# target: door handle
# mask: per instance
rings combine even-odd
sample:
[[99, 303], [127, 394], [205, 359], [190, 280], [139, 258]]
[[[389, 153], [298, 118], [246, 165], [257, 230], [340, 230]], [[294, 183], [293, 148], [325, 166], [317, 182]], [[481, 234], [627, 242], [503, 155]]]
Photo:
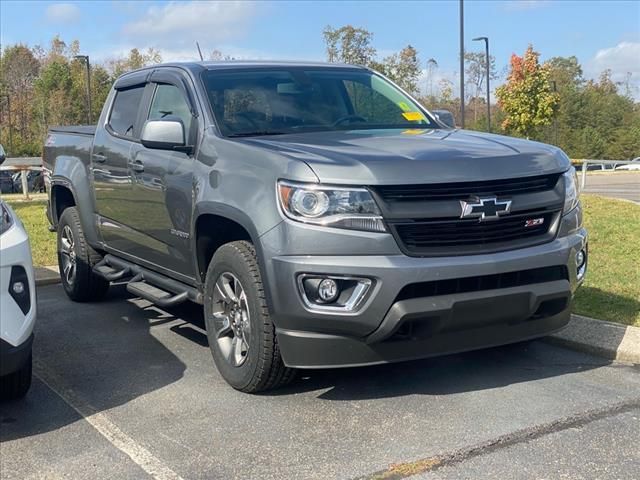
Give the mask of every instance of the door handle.
[[93, 153], [92, 156], [93, 160], [98, 163], [104, 163], [107, 159], [108, 158], [104, 155], [100, 153]]
[[144, 164], [139, 160], [135, 160], [137, 161], [131, 162], [129, 164], [131, 169], [136, 172], [143, 172], [144, 170]]

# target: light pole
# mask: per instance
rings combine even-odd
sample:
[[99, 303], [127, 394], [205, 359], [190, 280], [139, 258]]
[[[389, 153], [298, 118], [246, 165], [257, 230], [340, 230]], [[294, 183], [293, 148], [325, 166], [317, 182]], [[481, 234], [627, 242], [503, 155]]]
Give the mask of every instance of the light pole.
[[11, 106], [10, 95], [6, 94], [2, 96], [5, 97], [7, 102], [8, 125], [9, 133], [9, 150], [13, 155], [13, 146], [12, 127], [11, 110]]
[[488, 132], [491, 132], [491, 117], [490, 110], [491, 112], [490, 101], [490, 66], [489, 45], [489, 41], [488, 37], [485, 36], [473, 38], [473, 41], [484, 41], [485, 43], [486, 72], [486, 81], [487, 115], [487, 128]]
[[463, 129], [465, 127], [464, 82], [464, 14], [464, 9], [463, 0], [460, 0], [459, 5], [459, 21], [460, 25], [459, 30], [460, 38], [459, 43], [460, 41], [459, 49], [460, 47], [460, 91], [461, 113], [461, 125]]
[[91, 99], [90, 76], [90, 63], [88, 55], [76, 55], [74, 58], [85, 61], [86, 71], [86, 76], [87, 98], [87, 114], [88, 124], [91, 125], [92, 123]]

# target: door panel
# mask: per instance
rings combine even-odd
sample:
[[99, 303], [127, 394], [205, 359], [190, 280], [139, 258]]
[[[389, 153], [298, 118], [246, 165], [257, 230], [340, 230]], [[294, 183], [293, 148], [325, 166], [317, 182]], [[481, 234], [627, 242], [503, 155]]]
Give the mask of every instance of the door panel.
[[135, 210], [135, 197], [129, 169], [130, 154], [139, 133], [139, 116], [144, 102], [145, 85], [139, 85], [116, 91], [108, 121], [104, 128], [97, 128], [90, 162], [94, 186], [97, 212], [102, 219], [99, 225], [103, 240], [109, 247], [135, 254], [134, 251], [142, 239], [126, 226], [132, 227], [132, 214]]
[[[195, 272], [195, 264], [190, 239], [191, 231], [193, 178], [194, 158], [184, 153], [167, 150], [149, 149], [138, 143], [131, 149], [129, 169], [135, 204], [135, 227], [145, 238], [145, 249], [140, 258], [188, 276], [193, 276]], [[171, 117], [181, 119], [187, 134], [191, 131], [191, 123], [195, 121], [182, 91], [176, 86], [169, 84], [157, 84], [150, 106], [148, 118], [154, 120]]]
[[184, 153], [149, 149], [137, 144], [131, 152], [131, 173], [133, 193], [135, 200], [135, 227], [144, 238], [144, 250], [139, 254], [140, 258], [180, 273], [191, 276], [194, 272], [193, 253], [190, 248], [190, 233], [192, 213], [192, 189], [193, 159]]

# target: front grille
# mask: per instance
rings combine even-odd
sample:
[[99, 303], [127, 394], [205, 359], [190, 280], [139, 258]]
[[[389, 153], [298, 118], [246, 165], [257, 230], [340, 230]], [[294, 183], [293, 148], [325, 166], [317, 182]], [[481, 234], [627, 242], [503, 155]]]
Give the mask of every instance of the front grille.
[[430, 184], [377, 186], [373, 188], [384, 201], [389, 202], [452, 200], [466, 200], [471, 194], [477, 196], [493, 195], [498, 196], [510, 196], [518, 194], [542, 192], [553, 189], [561, 174], [551, 174], [542, 176], [486, 181]]
[[[498, 180], [432, 184], [370, 186], [371, 191], [379, 205], [386, 223], [404, 254], [412, 256], [440, 256], [490, 253], [527, 247], [551, 241], [555, 236], [564, 199], [564, 186], [560, 178], [561, 174], [553, 174]], [[461, 201], [472, 201], [484, 197], [511, 201], [511, 211], [497, 219], [480, 222], [478, 218], [461, 218], [462, 210]], [[527, 220], [543, 219], [540, 224], [530, 222], [526, 227]]]
[[[499, 250], [501, 245], [508, 243], [526, 241], [547, 235], [559, 212], [542, 210], [513, 214], [491, 221], [479, 222], [477, 218], [471, 219], [428, 219], [389, 223], [406, 250], [412, 254], [418, 255], [431, 252], [435, 249], [442, 250], [452, 247], [461, 247], [459, 253], [471, 253], [476, 250], [487, 251], [487, 247], [495, 246]], [[543, 219], [541, 224], [526, 227], [527, 221], [536, 219]]]
[[406, 285], [400, 292], [395, 301], [417, 298], [437, 296], [515, 287], [561, 280], [569, 280], [567, 266], [550, 266], [533, 269], [495, 274], [451, 279], [422, 282]]

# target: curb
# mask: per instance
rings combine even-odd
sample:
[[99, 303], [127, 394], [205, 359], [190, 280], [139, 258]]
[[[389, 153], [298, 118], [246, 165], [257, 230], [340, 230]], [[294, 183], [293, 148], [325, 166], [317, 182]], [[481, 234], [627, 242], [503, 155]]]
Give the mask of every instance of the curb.
[[59, 273], [58, 266], [46, 266], [42, 267], [35, 267], [35, 281], [36, 287], [41, 286], [56, 284], [60, 283], [61, 281]]
[[545, 338], [547, 342], [572, 349], [603, 357], [609, 359], [629, 363], [640, 364], [640, 328], [590, 318], [573, 314], [570, 323], [561, 331]]

